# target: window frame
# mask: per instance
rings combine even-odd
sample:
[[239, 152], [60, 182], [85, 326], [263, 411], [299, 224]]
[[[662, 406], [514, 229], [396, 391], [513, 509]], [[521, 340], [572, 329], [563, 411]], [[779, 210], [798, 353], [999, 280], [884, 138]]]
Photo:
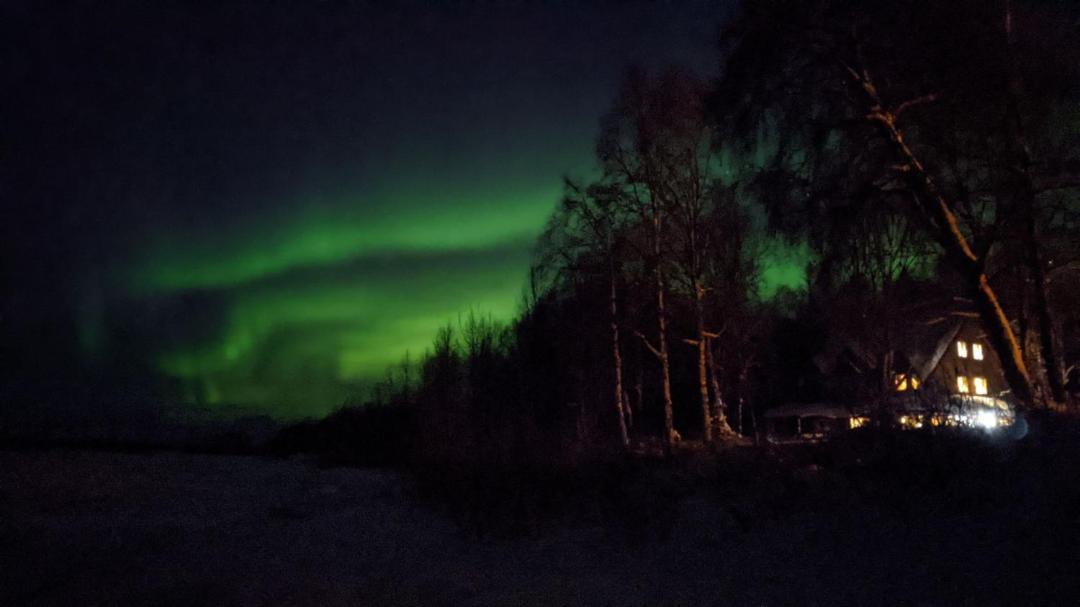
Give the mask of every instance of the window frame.
[[957, 387], [958, 393], [963, 394], [971, 394], [971, 384], [967, 376], [959, 375], [957, 377]]
[[980, 376], [974, 376], [972, 379], [972, 383], [973, 393], [976, 395], [980, 395], [984, 396], [989, 394], [989, 385], [986, 377]]

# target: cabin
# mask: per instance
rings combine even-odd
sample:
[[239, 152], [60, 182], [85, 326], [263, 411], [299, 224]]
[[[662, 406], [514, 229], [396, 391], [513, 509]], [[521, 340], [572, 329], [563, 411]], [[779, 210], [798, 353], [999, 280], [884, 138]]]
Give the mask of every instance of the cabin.
[[[967, 426], [989, 429], [1013, 424], [1015, 415], [1000, 362], [978, 318], [971, 315], [958, 315], [912, 324], [904, 334], [896, 337], [892, 349], [873, 354], [866, 345], [849, 340], [832, 339], [813, 361], [825, 379], [834, 403], [786, 404], [766, 412], [767, 432], [773, 442], [800, 442], [822, 440], [837, 432], [865, 425], [871, 418], [888, 419], [900, 427], [920, 428], [926, 425]], [[891, 370], [883, 372], [884, 361], [891, 362]], [[889, 383], [883, 382], [884, 373], [890, 373]], [[884, 394], [882, 384], [888, 385]]]
[[897, 391], [918, 390], [921, 384], [934, 385], [949, 394], [999, 397], [1008, 393], [1009, 388], [1004, 378], [1000, 361], [978, 320], [973, 318], [963, 318], [944, 325], [941, 335], [931, 348], [921, 344], [915, 344], [908, 354], [909, 366], [903, 373], [897, 373], [894, 382]]
[[1000, 361], [978, 319], [969, 316], [947, 321], [941, 320], [928, 325], [929, 335], [938, 330], [937, 338], [908, 343], [907, 350], [896, 353], [895, 360], [900, 363], [893, 375], [893, 393], [886, 401], [901, 426], [919, 428], [924, 424], [974, 426], [988, 428], [1011, 425], [1014, 420], [1014, 409], [1009, 400], [1009, 387], [1004, 377]]

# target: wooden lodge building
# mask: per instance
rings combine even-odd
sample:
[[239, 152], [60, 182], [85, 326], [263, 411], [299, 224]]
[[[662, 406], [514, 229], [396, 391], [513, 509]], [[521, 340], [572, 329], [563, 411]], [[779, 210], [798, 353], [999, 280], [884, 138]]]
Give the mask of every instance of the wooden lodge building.
[[1007, 384], [997, 354], [991, 346], [978, 318], [965, 313], [912, 324], [891, 343], [893, 347], [875, 352], [854, 340], [830, 339], [814, 360], [831, 397], [828, 402], [786, 404], [765, 412], [767, 434], [781, 442], [821, 439], [836, 432], [860, 426], [875, 418], [889, 420], [902, 427], [918, 428], [925, 424], [994, 427], [1012, 424], [1014, 417]]

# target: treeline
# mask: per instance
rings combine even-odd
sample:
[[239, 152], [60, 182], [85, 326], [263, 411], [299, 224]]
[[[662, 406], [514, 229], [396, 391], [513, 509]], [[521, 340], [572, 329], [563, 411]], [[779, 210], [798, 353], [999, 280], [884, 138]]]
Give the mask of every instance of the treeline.
[[[1080, 358], [1080, 217], [1080, 43], [1077, 7], [1068, 2], [906, 2], [756, 2], [747, 4], [722, 36], [722, 76], [711, 82], [674, 67], [659, 74], [629, 71], [601, 123], [596, 146], [597, 178], [587, 181], [567, 179], [563, 198], [539, 242], [521, 317], [504, 326], [476, 315], [442, 330], [411, 376], [394, 375], [376, 400], [407, 412], [418, 457], [431, 463], [553, 461], [636, 446], [667, 452], [683, 437], [707, 442], [758, 433], [761, 409], [781, 401], [836, 397], [836, 390], [811, 362], [830, 335], [858, 341], [875, 362], [878, 390], [889, 390], [895, 344], [922, 308], [937, 306], [939, 314], [972, 313], [980, 319], [1020, 407], [1063, 406], [1069, 401], [1069, 374]], [[761, 298], [766, 249], [774, 242], [799, 243], [808, 249], [806, 290]]]
[[754, 233], [753, 209], [739, 196], [737, 186], [723, 178], [715, 126], [707, 113], [708, 83], [674, 68], [655, 78], [639, 71], [629, 74], [613, 108], [604, 119], [596, 152], [602, 177], [591, 183], [566, 180], [565, 195], [540, 238], [521, 315], [506, 325], [475, 313], [442, 329], [416, 366], [396, 366], [374, 391], [375, 409], [393, 409], [408, 417], [415, 437], [412, 463], [467, 468], [476, 460], [495, 467], [537, 462], [556, 464], [623, 451], [635, 444], [667, 453], [683, 435], [706, 441], [756, 430], [757, 390], [749, 386], [771, 319], [780, 317], [773, 304], [759, 299], [761, 237]]
[[1013, 396], [1021, 407], [1063, 407], [1068, 399], [1066, 378], [1078, 345], [1075, 268], [1080, 230], [1080, 157], [1077, 101], [1080, 94], [1080, 39], [1076, 34], [1077, 4], [1051, 1], [866, 2], [862, 1], [786, 3], [779, 0], [749, 3], [724, 37], [724, 73], [715, 102], [727, 135], [737, 140], [768, 133], [756, 177], [773, 224], [784, 231], [806, 234], [822, 261], [818, 272], [831, 287], [863, 286], [882, 313], [897, 318], [901, 310], [879, 296], [897, 282], [897, 268], [917, 259], [934, 259], [937, 279], [969, 301], [1000, 361]]

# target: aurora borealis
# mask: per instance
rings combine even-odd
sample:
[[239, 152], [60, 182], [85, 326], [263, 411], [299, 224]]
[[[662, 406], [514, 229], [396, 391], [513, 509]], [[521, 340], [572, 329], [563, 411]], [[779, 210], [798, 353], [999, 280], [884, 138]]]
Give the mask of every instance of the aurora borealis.
[[[712, 3], [578, 6], [437, 8], [422, 4], [388, 6], [358, 2], [239, 4], [200, 8], [178, 4], [123, 3], [45, 8], [26, 2], [3, 9], [11, 34], [6, 76], [19, 91], [5, 143], [5, 196], [12, 201], [3, 235], [11, 291], [3, 313], [8, 345], [22, 354], [26, 369], [63, 365], [66, 378], [153, 376], [161, 399], [210, 407], [252, 409], [283, 417], [325, 414], [406, 354], [423, 352], [437, 327], [473, 309], [507, 321], [517, 311], [535, 238], [560, 195], [561, 177], [591, 172], [596, 125], [623, 70], [634, 61], [651, 67], [680, 62], [707, 73], [715, 62], [715, 33], [726, 12]], [[769, 286], [800, 281], [799, 260], [781, 260], [766, 270]]]

